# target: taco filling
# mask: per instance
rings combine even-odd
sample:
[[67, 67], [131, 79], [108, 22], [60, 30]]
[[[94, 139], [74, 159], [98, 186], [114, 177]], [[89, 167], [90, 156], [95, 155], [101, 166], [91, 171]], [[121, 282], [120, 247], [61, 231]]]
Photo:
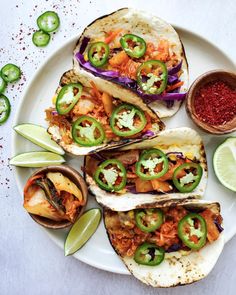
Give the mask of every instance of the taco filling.
[[84, 37], [81, 42], [80, 50], [76, 53], [76, 57], [81, 67], [97, 76], [117, 83], [134, 90], [141, 96], [145, 102], [149, 103], [155, 100], [162, 100], [171, 101], [184, 99], [186, 93], [179, 93], [181, 87], [185, 82], [181, 80], [182, 68], [181, 70], [183, 60], [171, 48], [175, 46], [164, 37], [159, 38], [153, 41], [147, 40], [124, 29], [115, 29], [117, 30], [107, 31], [99, 37], [93, 38]]
[[161, 263], [165, 257], [165, 253], [180, 251], [197, 251], [204, 247], [207, 243], [212, 243], [218, 239], [221, 231], [223, 230], [222, 225], [222, 218], [219, 211], [214, 210], [211, 208], [204, 207], [191, 209], [184, 206], [179, 205], [169, 207], [140, 209], [123, 212], [116, 212], [109, 210], [105, 210], [105, 223], [112, 246], [121, 257], [133, 257], [134, 261], [138, 264], [150, 266], [155, 266]]
[[84, 147], [88, 147], [97, 146], [106, 143], [121, 143], [130, 140], [146, 138], [151, 137], [160, 131], [164, 126], [158, 117], [143, 110], [137, 106], [124, 102], [117, 98], [113, 97], [105, 92], [100, 91], [92, 81], [90, 87], [85, 87], [78, 83], [69, 83], [59, 88], [56, 95], [53, 99], [55, 106], [46, 110], [46, 119], [49, 123], [49, 132], [51, 127], [57, 127], [65, 145], [75, 144]]
[[85, 170], [88, 175], [93, 178], [96, 183], [101, 189], [112, 192], [122, 194], [129, 192], [136, 194], [141, 193], [153, 193], [158, 194], [178, 192], [185, 193], [191, 192], [196, 189], [202, 178], [203, 170], [199, 159], [189, 153], [188, 157], [181, 152], [165, 152], [158, 148], [152, 148], [143, 150], [138, 149], [126, 151], [108, 152], [102, 152], [98, 155], [91, 156], [87, 156]]

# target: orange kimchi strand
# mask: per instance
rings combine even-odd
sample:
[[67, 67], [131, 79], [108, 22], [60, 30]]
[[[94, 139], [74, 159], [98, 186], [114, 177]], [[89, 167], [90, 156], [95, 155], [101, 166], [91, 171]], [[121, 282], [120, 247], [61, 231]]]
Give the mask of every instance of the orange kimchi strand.
[[[169, 161], [169, 162], [168, 166], [169, 165], [167, 173], [162, 176], [163, 177], [158, 178], [159, 181], [162, 181], [171, 180], [173, 176], [174, 172], [178, 167], [186, 162], [184, 159], [177, 159], [176, 163], [175, 164]], [[177, 177], [177, 178], [181, 178], [186, 175], [185, 171], [183, 170], [181, 170]]]
[[83, 205], [84, 201], [85, 200], [80, 201], [70, 193], [65, 191], [62, 191], [60, 195], [61, 198], [62, 196], [62, 203], [65, 208], [66, 212], [65, 214], [69, 220], [73, 222], [76, 216], [77, 210], [79, 206]]
[[119, 29], [112, 31], [108, 32], [106, 37], [104, 41], [107, 45], [108, 44], [110, 43], [121, 33], [123, 29]]
[[112, 243], [114, 243], [115, 244], [117, 249], [121, 256], [126, 256], [124, 255], [130, 256], [134, 255], [135, 252], [138, 246], [147, 240], [148, 235], [150, 234], [143, 232], [136, 227], [135, 228], [134, 227], [135, 231], [134, 230], [130, 230], [123, 228], [119, 230], [115, 230], [111, 236]]
[[136, 79], [136, 74], [137, 70], [141, 63], [140, 62], [136, 62], [129, 58], [127, 62], [126, 63], [122, 63], [118, 70], [119, 70], [120, 73], [130, 78], [131, 79], [137, 80]]
[[181, 87], [184, 83], [185, 82], [181, 81], [179, 82], [178, 82], [172, 85], [167, 86], [166, 91], [169, 92]]
[[166, 218], [166, 220], [161, 226], [155, 233], [157, 238], [156, 241], [157, 245], [162, 246], [166, 249], [167, 249], [174, 244], [176, 244], [180, 242], [179, 238], [178, 237], [178, 232], [177, 227], [178, 229], [178, 223], [187, 213], [186, 209], [182, 207], [178, 207], [180, 208], [172, 208], [168, 210], [165, 214]]
[[95, 96], [97, 98], [99, 99], [97, 100], [101, 100], [102, 96], [102, 95], [99, 91], [96, 85], [92, 80], [90, 83], [92, 88], [91, 92], [93, 92], [91, 94]]
[[114, 68], [119, 71], [120, 74], [130, 78], [132, 79], [136, 79], [136, 75], [137, 69], [141, 63], [133, 60], [123, 51], [120, 51], [120, 52], [116, 54], [109, 60], [109, 64]]
[[179, 242], [178, 233], [177, 229], [178, 225], [176, 222], [172, 221], [167, 221], [163, 223], [158, 231], [156, 231], [156, 239], [155, 241], [157, 245], [165, 248], [166, 249], [167, 249], [174, 244], [176, 244]]
[[161, 39], [157, 47], [152, 43], [150, 42], [147, 43], [146, 54], [145, 52], [144, 60], [147, 61], [151, 59], [158, 60], [163, 61], [161, 62], [166, 62], [170, 60], [169, 47], [169, 43], [167, 40]]
[[[202, 212], [202, 213], [199, 214], [205, 219], [207, 227], [207, 238], [209, 241], [211, 243], [216, 240], [218, 239], [219, 235], [220, 234], [218, 229], [214, 222], [214, 219], [217, 218], [217, 215], [209, 209], [207, 209]], [[222, 217], [220, 221], [222, 222]]]
[[146, 125], [142, 131], [143, 134], [145, 132], [151, 130], [152, 126], [152, 123], [150, 115], [146, 112], [145, 114], [146, 120], [147, 121]]

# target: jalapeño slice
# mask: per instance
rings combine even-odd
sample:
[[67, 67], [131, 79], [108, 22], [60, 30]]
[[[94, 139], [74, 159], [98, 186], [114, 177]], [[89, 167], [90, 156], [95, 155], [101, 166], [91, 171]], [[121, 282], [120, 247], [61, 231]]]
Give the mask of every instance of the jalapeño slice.
[[135, 58], [139, 58], [143, 56], [145, 54], [146, 50], [146, 42], [140, 37], [136, 35], [132, 34], [127, 34], [123, 36], [122, 36], [120, 40], [120, 43], [125, 52], [131, 57]]
[[43, 31], [38, 31], [34, 32], [34, 33], [32, 37], [32, 40], [35, 46], [40, 47], [42, 47], [47, 46], [50, 40], [50, 35], [47, 33]]
[[7, 84], [5, 80], [0, 76], [0, 93], [3, 93], [5, 91]]
[[198, 185], [201, 179], [203, 171], [201, 166], [199, 164], [193, 163], [184, 163], [175, 169], [172, 180], [175, 186], [179, 191], [183, 193], [192, 192]]
[[5, 95], [1, 94], [0, 95], [0, 125], [1, 125], [6, 122], [6, 121], [8, 118], [10, 114], [11, 108], [9, 100]]
[[137, 77], [137, 82], [140, 87], [142, 91], [148, 94], [161, 94], [165, 89], [167, 85], [167, 82], [168, 74], [166, 65], [162, 62], [158, 60], [150, 60], [143, 63], [138, 67], [136, 75]]
[[135, 170], [136, 173], [141, 179], [146, 180], [150, 180], [158, 178], [164, 175], [168, 170], [169, 165], [168, 164], [168, 160], [166, 156], [161, 150], [157, 149], [153, 148], [155, 149], [146, 150], [142, 153], [140, 157], [138, 162], [136, 163]]
[[58, 29], [58, 28], [60, 24], [60, 20], [56, 12], [52, 11], [47, 11], [45, 12], [37, 18], [37, 24], [40, 30], [45, 31], [43, 32], [49, 33], [53, 32]]
[[136, 225], [143, 231], [146, 232], [152, 232], [156, 230], [160, 227], [163, 222], [163, 212], [159, 209], [141, 209], [136, 211], [135, 216]]
[[126, 137], [134, 135], [142, 131], [146, 125], [147, 121], [144, 112], [140, 109], [128, 104], [123, 104], [119, 106], [113, 111], [113, 112], [110, 119], [110, 125], [114, 133], [119, 136]]
[[143, 243], [137, 248], [135, 252], [134, 257], [135, 262], [142, 265], [153, 266], [159, 265], [164, 259], [165, 253], [164, 249], [154, 244], [148, 243]]
[[21, 71], [19, 67], [13, 64], [9, 64], [11, 63], [7, 64], [1, 69], [1, 76], [5, 82], [9, 82], [10, 83], [19, 80], [21, 76]]
[[97, 169], [94, 176], [94, 179], [99, 186], [101, 188], [108, 191], [117, 191], [121, 190], [125, 187], [126, 183], [126, 170], [122, 163], [118, 160], [114, 159], [111, 159], [104, 161]]
[[109, 54], [109, 47], [106, 43], [102, 42], [95, 42], [97, 43], [92, 43], [88, 51], [88, 57], [91, 64], [96, 67], [100, 67], [106, 64]]
[[178, 224], [178, 235], [179, 237], [185, 245], [191, 249], [196, 250], [198, 250], [204, 246], [206, 242], [207, 231], [207, 227], [205, 219], [200, 215], [196, 213], [190, 213], [181, 219]]
[[56, 108], [58, 113], [62, 115], [64, 115], [70, 112], [78, 101], [81, 96], [82, 92], [82, 85], [79, 83], [73, 83], [63, 86], [59, 93], [57, 97], [56, 104]]
[[104, 131], [101, 125], [98, 121], [91, 117], [87, 116], [82, 116], [74, 122], [72, 126], [72, 137], [76, 143], [77, 143], [82, 146], [95, 146], [100, 144], [104, 141], [105, 135]]

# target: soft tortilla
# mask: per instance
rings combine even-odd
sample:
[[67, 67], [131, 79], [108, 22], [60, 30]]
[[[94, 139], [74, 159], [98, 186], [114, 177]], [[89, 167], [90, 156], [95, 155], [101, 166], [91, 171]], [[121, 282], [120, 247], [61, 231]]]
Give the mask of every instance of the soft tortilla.
[[[112, 246], [125, 264], [129, 271], [139, 280], [148, 285], [155, 287], [173, 287], [173, 286], [189, 284], [204, 278], [210, 273], [217, 261], [224, 247], [224, 237], [222, 232], [218, 239], [211, 244], [209, 243], [200, 250], [186, 253], [180, 251], [168, 253], [166, 253], [164, 261], [160, 265], [153, 267], [146, 266], [137, 264], [132, 257], [121, 257], [112, 244]], [[161, 205], [155, 204], [149, 207], [156, 208], [174, 206], [184, 206], [192, 208], [207, 207], [219, 212], [220, 212], [220, 208], [219, 204], [201, 200], [194, 199], [194, 200], [170, 201]], [[110, 242], [111, 242], [109, 235], [109, 210], [104, 209], [104, 222]]]

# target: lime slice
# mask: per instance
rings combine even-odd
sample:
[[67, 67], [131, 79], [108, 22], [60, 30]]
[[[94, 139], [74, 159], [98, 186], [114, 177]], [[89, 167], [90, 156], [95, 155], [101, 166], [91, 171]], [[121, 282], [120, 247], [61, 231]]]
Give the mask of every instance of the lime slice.
[[52, 165], [57, 165], [61, 164], [65, 162], [65, 159], [60, 155], [54, 153], [48, 152], [44, 151], [46, 152], [29, 152], [20, 154], [12, 158], [9, 163], [12, 165], [16, 166], [25, 167], [42, 167]]
[[66, 239], [65, 244], [65, 256], [71, 255], [81, 248], [89, 239], [94, 233], [96, 230], [100, 222], [101, 218], [101, 213], [100, 209], [96, 208], [95, 209], [91, 209], [85, 212], [74, 224], [70, 230]]
[[236, 178], [235, 174], [236, 168], [236, 137], [232, 137], [227, 139], [222, 143], [222, 144], [218, 146], [214, 154], [213, 159], [213, 165], [215, 173], [217, 177], [222, 184], [229, 189], [233, 191], [236, 191]]
[[63, 155], [65, 154], [64, 150], [55, 142], [52, 140], [46, 129], [41, 126], [33, 124], [27, 123], [23, 124], [21, 124], [14, 127], [14, 130], [19, 134], [25, 138], [29, 140], [35, 144], [47, 150], [58, 154]]

